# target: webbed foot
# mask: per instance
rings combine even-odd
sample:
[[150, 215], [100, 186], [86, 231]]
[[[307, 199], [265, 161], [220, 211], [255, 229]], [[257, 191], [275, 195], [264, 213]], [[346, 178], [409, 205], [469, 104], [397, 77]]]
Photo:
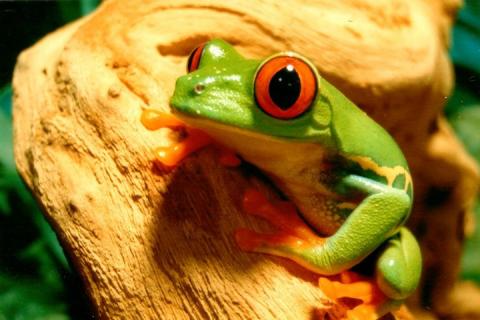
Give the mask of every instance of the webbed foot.
[[344, 271], [334, 280], [324, 277], [319, 278], [319, 286], [324, 294], [330, 299], [342, 306], [346, 309], [346, 314], [345, 318], [351, 320], [375, 320], [386, 314], [398, 308], [401, 302], [392, 300], [385, 296], [376, 283], [375, 279], [362, 276], [353, 272]]
[[[156, 148], [157, 161], [168, 167], [174, 167], [191, 154], [205, 147], [214, 143], [214, 142], [207, 134], [200, 130], [189, 127], [174, 116], [172, 114], [152, 109], [146, 109], [142, 112], [141, 121], [145, 128], [149, 130], [157, 130], [161, 128], [169, 128], [175, 130], [181, 130], [185, 131], [185, 138], [169, 146], [163, 147]], [[224, 166], [231, 167], [238, 166], [241, 162], [234, 152], [225, 147], [215, 144], [219, 154], [218, 161]]]
[[169, 146], [165, 147], [160, 147], [156, 149], [157, 160], [164, 165], [172, 167], [178, 165], [180, 162], [191, 154], [199, 150], [212, 143], [212, 141], [210, 137], [201, 131], [196, 129], [186, 128], [187, 136], [181, 141]]
[[246, 229], [238, 229], [235, 235], [237, 243], [242, 250], [265, 253], [289, 258], [296, 261], [301, 264], [302, 260], [300, 257], [305, 249], [323, 244], [324, 239], [313, 232], [313, 230], [302, 220], [293, 204], [287, 201], [283, 201], [269, 202], [265, 195], [257, 190], [253, 189], [247, 189], [244, 195], [243, 202], [243, 210], [248, 214], [254, 215], [267, 221], [278, 229], [276, 233], [265, 234]]

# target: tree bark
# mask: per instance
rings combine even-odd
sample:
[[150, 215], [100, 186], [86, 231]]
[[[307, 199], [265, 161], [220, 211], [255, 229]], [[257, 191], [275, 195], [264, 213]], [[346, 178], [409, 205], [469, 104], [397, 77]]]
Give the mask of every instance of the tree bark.
[[[217, 319], [310, 319], [321, 304], [322, 293], [317, 286], [316, 275], [282, 259], [241, 252], [231, 236], [237, 227], [268, 228], [261, 221], [244, 215], [239, 208], [241, 194], [250, 183], [262, 183], [247, 168], [229, 169], [218, 165], [213, 151], [208, 149], [189, 158], [174, 170], [159, 169], [153, 165], [155, 147], [171, 143], [176, 137], [167, 129], [152, 132], [145, 129], [139, 121], [143, 107], [167, 111], [176, 78], [185, 72], [186, 57], [195, 46], [210, 38], [224, 38], [247, 56], [260, 57], [282, 50], [295, 50], [311, 58], [322, 74], [393, 134], [405, 152], [412, 169], [416, 193], [415, 207], [410, 223], [421, 243], [425, 259], [424, 281], [410, 304], [425, 318], [479, 314], [478, 303], [464, 306], [458, 296], [450, 294], [456, 285], [465, 226], [478, 185], [478, 169], [453, 135], [440, 112], [452, 87], [452, 70], [447, 53], [449, 29], [459, 1], [438, 0], [384, 1], [371, 0], [327, 1], [288, 0], [284, 1], [142, 0], [105, 2], [92, 14], [51, 34], [19, 56], [14, 78], [14, 117], [15, 155], [19, 172], [39, 202], [81, 277], [100, 319]], [[421, 312], [422, 306], [428, 306], [430, 311]]]

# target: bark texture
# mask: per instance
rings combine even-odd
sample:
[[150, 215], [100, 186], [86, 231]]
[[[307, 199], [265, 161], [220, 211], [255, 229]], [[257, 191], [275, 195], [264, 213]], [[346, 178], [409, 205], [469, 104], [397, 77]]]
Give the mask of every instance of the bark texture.
[[142, 108], [166, 110], [177, 77], [184, 73], [186, 58], [191, 49], [209, 38], [222, 38], [233, 44], [246, 56], [261, 57], [282, 50], [295, 50], [311, 58], [324, 76], [391, 132], [404, 150], [412, 169], [416, 191], [415, 207], [410, 224], [421, 242], [425, 259], [424, 279], [418, 293], [409, 301], [420, 317], [435, 319], [439, 314], [457, 319], [480, 316], [478, 295], [466, 305], [456, 283], [463, 240], [478, 182], [478, 169], [456, 139], [440, 112], [452, 86], [452, 70], [447, 54], [449, 29], [459, 4], [456, 0], [363, 0], [329, 1], [288, 0], [282, 1], [136, 0], [122, 1], [105, 1], [96, 12], [51, 34], [20, 55], [14, 77], [14, 112], [15, 154], [19, 172], [38, 200], [80, 275], [100, 319], [217, 319], [311, 319], [322, 295], [316, 284], [316, 276], [284, 260], [240, 252], [231, 235], [240, 226], [266, 228], [264, 224], [241, 213], [239, 203], [244, 188], [257, 180], [249, 170], [224, 168], [218, 165], [211, 149], [190, 158], [174, 171], [157, 170], [153, 164], [155, 147], [170, 143], [176, 138], [167, 128], [150, 133], [139, 122]]

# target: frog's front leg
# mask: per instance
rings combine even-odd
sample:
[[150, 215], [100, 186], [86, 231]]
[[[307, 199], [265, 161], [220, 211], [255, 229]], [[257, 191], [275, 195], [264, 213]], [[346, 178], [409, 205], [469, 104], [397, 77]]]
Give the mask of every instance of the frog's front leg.
[[[393, 188], [367, 178], [355, 175], [349, 175], [341, 179], [336, 189], [339, 193], [346, 196], [363, 194], [365, 198], [351, 213], [335, 234], [326, 238], [317, 237], [319, 241], [312, 241], [312, 236], [304, 241], [291, 241], [302, 237], [292, 237], [284, 232], [278, 235], [261, 235], [244, 231], [237, 235], [237, 241], [241, 244], [249, 243], [249, 249], [253, 251], [273, 254], [291, 259], [313, 271], [326, 275], [336, 274], [346, 270], [357, 264], [388, 239], [396, 234], [409, 213], [411, 202], [410, 197], [402, 190]], [[406, 297], [415, 289], [418, 276], [408, 278], [408, 283], [401, 279], [405, 272], [413, 272], [418, 275], [420, 268], [418, 247], [412, 244], [413, 237], [408, 237], [408, 233], [401, 231], [398, 243], [391, 239], [386, 246], [385, 252], [381, 257], [377, 268], [379, 285], [386, 295], [394, 299], [400, 299]], [[407, 249], [415, 251], [413, 260], [401, 245], [406, 244]], [[398, 270], [402, 264], [411, 265], [408, 270]]]
[[[380, 254], [376, 264], [376, 272], [377, 284], [386, 295], [393, 299], [403, 299], [407, 297], [416, 289], [421, 275], [422, 261], [420, 249], [416, 240], [409, 230], [404, 227], [397, 228], [403, 223], [408, 216], [412, 202], [410, 196], [402, 190], [396, 189], [360, 176], [350, 175], [343, 179], [338, 186], [341, 193], [362, 192], [367, 196], [361, 204], [351, 214], [346, 223], [351, 223], [350, 228], [364, 228], [371, 231], [369, 238], [352, 230], [354, 236], [364, 240], [368, 239], [365, 248], [370, 244], [380, 245], [384, 243], [380, 250]], [[342, 226], [339, 231], [344, 231]], [[363, 217], [357, 214], [361, 213]]]

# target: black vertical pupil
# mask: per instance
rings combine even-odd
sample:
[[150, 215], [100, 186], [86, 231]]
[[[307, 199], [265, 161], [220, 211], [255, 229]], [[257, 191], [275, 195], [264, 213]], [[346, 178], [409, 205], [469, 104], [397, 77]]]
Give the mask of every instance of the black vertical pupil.
[[269, 85], [269, 93], [272, 100], [277, 106], [283, 110], [289, 109], [297, 100], [300, 94], [301, 86], [300, 79], [296, 70], [292, 65], [287, 65], [287, 66], [278, 71], [271, 79]]

